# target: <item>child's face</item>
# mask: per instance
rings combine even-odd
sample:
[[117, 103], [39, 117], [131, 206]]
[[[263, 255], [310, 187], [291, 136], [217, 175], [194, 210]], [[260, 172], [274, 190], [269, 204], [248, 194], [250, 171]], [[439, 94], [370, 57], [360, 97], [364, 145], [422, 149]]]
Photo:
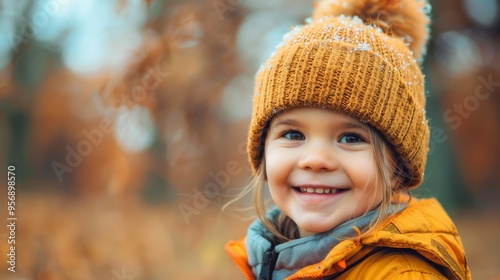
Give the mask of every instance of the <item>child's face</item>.
[[330, 110], [315, 108], [297, 108], [282, 112], [272, 119], [265, 142], [266, 175], [271, 195], [278, 207], [298, 225], [302, 236], [312, 233], [325, 232], [348, 220], [376, 207], [382, 201], [382, 189], [374, 185], [377, 171], [368, 125], [347, 115]]

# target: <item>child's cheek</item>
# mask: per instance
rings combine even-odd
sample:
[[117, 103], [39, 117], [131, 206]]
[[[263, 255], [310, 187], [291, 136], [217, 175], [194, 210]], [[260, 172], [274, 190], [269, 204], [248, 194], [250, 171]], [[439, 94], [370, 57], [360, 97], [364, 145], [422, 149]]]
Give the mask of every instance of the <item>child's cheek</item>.
[[286, 183], [288, 177], [293, 165], [290, 160], [290, 154], [278, 148], [274, 149], [271, 148], [266, 151], [266, 158], [265, 156], [266, 163], [266, 173], [269, 185], [281, 185]]

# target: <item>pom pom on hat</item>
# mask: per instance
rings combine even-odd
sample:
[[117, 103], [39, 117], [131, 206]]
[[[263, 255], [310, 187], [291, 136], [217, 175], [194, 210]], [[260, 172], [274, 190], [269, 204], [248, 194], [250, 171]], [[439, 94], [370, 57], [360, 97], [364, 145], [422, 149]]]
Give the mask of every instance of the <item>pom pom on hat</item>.
[[426, 52], [426, 46], [429, 36], [429, 30], [428, 26], [430, 22], [427, 12], [431, 6], [423, 0], [321, 0], [315, 3], [315, 9], [313, 13], [313, 20], [317, 20], [329, 16], [338, 16], [342, 15], [349, 16], [358, 16], [365, 24], [379, 26], [384, 32], [393, 36], [401, 37], [409, 45], [415, 59], [420, 61]]

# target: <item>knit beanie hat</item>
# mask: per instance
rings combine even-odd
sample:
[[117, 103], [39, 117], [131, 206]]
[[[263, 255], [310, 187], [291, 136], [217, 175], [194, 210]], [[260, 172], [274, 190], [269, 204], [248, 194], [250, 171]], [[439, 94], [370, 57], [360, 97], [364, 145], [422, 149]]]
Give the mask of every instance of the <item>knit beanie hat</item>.
[[393, 147], [404, 164], [409, 177], [408, 187], [417, 187], [422, 181], [426, 162], [430, 132], [425, 114], [425, 98], [424, 77], [421, 71], [420, 65], [428, 38], [428, 25], [430, 21], [427, 15], [430, 6], [423, 0], [321, 0], [316, 5], [313, 17], [305, 25], [293, 28], [283, 39], [269, 59], [262, 65], [256, 75], [252, 116], [248, 142], [249, 159], [254, 173], [260, 167], [264, 149], [265, 131], [271, 118], [281, 111], [298, 107], [317, 107], [343, 112], [371, 125], [378, 130]]

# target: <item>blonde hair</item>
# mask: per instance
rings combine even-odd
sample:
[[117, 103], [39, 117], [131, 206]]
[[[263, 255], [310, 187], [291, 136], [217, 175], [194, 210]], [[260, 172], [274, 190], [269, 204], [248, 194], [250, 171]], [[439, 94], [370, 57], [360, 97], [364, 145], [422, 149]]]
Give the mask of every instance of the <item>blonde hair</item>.
[[[380, 186], [383, 193], [381, 202], [375, 208], [379, 209], [380, 213], [375, 220], [370, 223], [369, 228], [352, 239], [356, 239], [364, 237], [380, 226], [397, 211], [390, 212], [391, 204], [395, 203], [397, 208], [401, 206], [402, 198], [406, 196], [406, 203], [411, 199], [411, 193], [408, 189], [412, 179], [400, 156], [394, 163], [388, 151], [389, 149], [394, 155], [398, 155], [383, 137], [375, 128], [371, 127], [369, 131], [373, 149], [373, 154], [376, 165], [376, 173], [375, 184], [376, 188], [371, 188], [371, 190], [380, 190]], [[265, 157], [263, 154], [261, 163], [252, 179], [249, 183], [237, 197], [226, 204], [224, 208], [247, 195], [253, 191], [253, 205], [257, 216], [265, 227], [275, 236], [276, 242], [281, 243], [300, 237], [298, 228], [294, 221], [281, 212], [276, 222], [271, 220], [267, 216], [267, 206], [273, 201], [265, 199], [266, 176], [265, 171]], [[361, 218], [373, 209], [368, 209], [362, 215], [356, 218]], [[365, 186], [365, 191], [368, 186]]]

